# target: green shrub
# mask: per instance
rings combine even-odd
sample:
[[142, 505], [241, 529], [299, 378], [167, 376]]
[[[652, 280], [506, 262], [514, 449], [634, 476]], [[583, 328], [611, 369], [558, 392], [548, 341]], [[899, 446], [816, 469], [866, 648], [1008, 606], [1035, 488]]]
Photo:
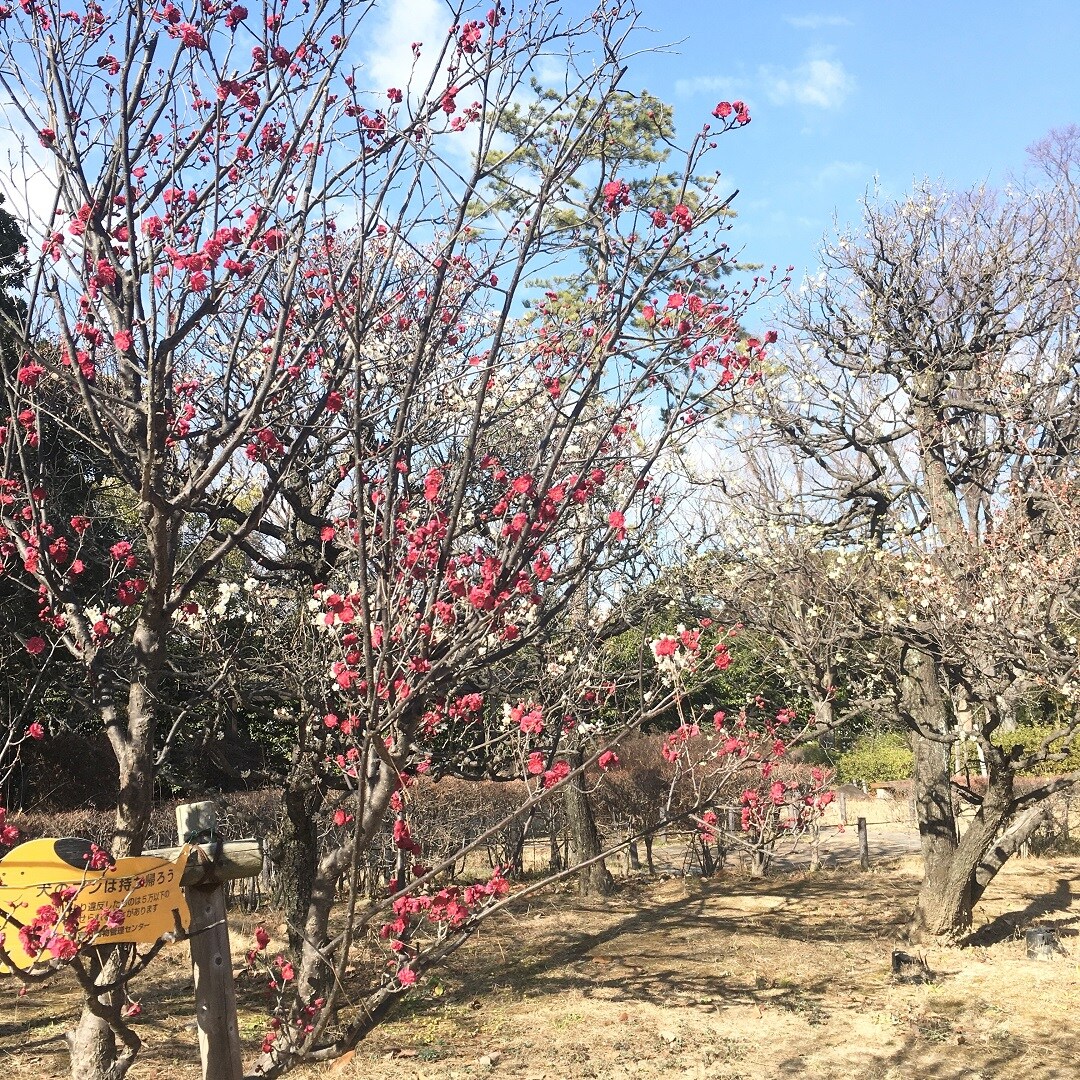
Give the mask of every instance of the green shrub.
[[[879, 735], [866, 735], [856, 740], [849, 751], [840, 755], [837, 765], [840, 780], [847, 783], [871, 784], [888, 780], [907, 780], [912, 775], [914, 760], [905, 732], [892, 731]], [[1023, 725], [1014, 731], [997, 731], [994, 736], [994, 745], [1010, 751], [1015, 746], [1023, 746], [1026, 752], [1034, 751], [1053, 729], [1044, 725]], [[1080, 737], [1060, 761], [1046, 761], [1032, 769], [1025, 769], [1022, 774], [1030, 777], [1080, 771]], [[972, 773], [978, 773], [978, 756], [973, 742], [966, 740], [953, 746], [953, 768], [962, 773], [965, 764]], [[1059, 740], [1051, 747], [1051, 751], [1061, 751], [1066, 740]]]
[[[1019, 746], [1026, 752], [1033, 752], [1054, 729], [1045, 725], [1022, 725], [1009, 732], [996, 732], [992, 738], [994, 744], [1006, 750]], [[1080, 738], [1069, 749], [1066, 757], [1060, 760], [1047, 761], [1021, 771], [1021, 775], [1035, 776], [1064, 774], [1080, 770]], [[964, 763], [971, 773], [979, 771], [979, 760], [975, 746], [970, 740], [960, 743], [959, 755], [954, 748], [954, 767], [962, 771]], [[1064, 750], [1064, 738], [1052, 745], [1051, 752]]]
[[[913, 756], [905, 733], [891, 732], [879, 735], [869, 735], [859, 738], [848, 751], [840, 755], [838, 762], [838, 776], [841, 781], [866, 784], [911, 778], [913, 769]], [[1041, 742], [1053, 729], [1044, 725], [1024, 725], [1011, 732], [997, 732], [993, 738], [994, 744], [1008, 750], [1020, 745], [1029, 752], [1037, 748]], [[1024, 771], [1024, 775], [1062, 774], [1080, 771], [1080, 737], [1063, 760], [1046, 762]], [[980, 767], [974, 744], [969, 740], [959, 744], [960, 752], [953, 748], [953, 767], [961, 770], [963, 761], [974, 774]], [[1051, 750], [1061, 750], [1065, 740], [1060, 740]]]
[[[1038, 748], [1041, 743], [1054, 729], [1048, 726], [1024, 725], [1011, 732], [999, 732], [994, 735], [993, 742], [1004, 749], [1009, 750], [1018, 745], [1030, 752]], [[1024, 771], [1026, 775], [1062, 774], [1080, 771], [1080, 739], [1076, 739], [1064, 759], [1057, 761], [1048, 761]], [[1063, 749], [1064, 740], [1059, 740], [1051, 747], [1051, 751], [1059, 751]]]
[[838, 757], [838, 777], [843, 782], [869, 784], [873, 783], [907, 779], [912, 776], [913, 756], [905, 734], [898, 732], [890, 732], [882, 734], [861, 736], [849, 749]]

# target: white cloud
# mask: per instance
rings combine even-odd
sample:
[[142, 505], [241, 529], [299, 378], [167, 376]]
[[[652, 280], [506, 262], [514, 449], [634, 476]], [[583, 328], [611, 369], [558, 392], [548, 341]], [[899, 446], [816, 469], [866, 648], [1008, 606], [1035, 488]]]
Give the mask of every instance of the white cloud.
[[57, 185], [52, 154], [41, 146], [36, 133], [30, 129], [20, 111], [10, 102], [0, 102], [0, 191], [5, 197], [5, 209], [14, 216], [29, 239], [38, 245], [51, 225]]
[[855, 80], [840, 61], [821, 56], [808, 55], [804, 62], [794, 67], [761, 66], [750, 76], [699, 76], [676, 80], [675, 89], [681, 95], [708, 93], [729, 100], [739, 98], [747, 101], [751, 108], [764, 97], [777, 106], [798, 105], [819, 109], [835, 109], [840, 107], [856, 86]]
[[772, 102], [777, 105], [796, 104], [825, 109], [839, 108], [855, 87], [855, 81], [840, 62], [822, 58], [808, 60], [795, 68], [787, 71], [769, 68], [762, 70], [765, 91]]
[[683, 95], [708, 92], [729, 100], [750, 97], [752, 88], [747, 81], [734, 79], [724, 76], [698, 76], [691, 78], [678, 79], [675, 84], [676, 93]]
[[835, 15], [816, 14], [801, 16], [785, 16], [785, 21], [794, 28], [814, 30], [829, 27], [845, 27], [853, 25], [852, 21], [843, 16]]
[[[362, 71], [358, 83], [383, 103], [382, 93], [393, 87], [401, 90], [415, 114], [422, 99], [433, 94], [436, 100], [450, 83], [449, 65], [456, 57], [448, 31], [454, 24], [447, 0], [395, 0], [394, 4], [380, 5], [374, 9], [361, 50]], [[462, 164], [472, 160], [478, 149], [479, 127], [473, 125], [439, 141], [440, 153], [448, 160]], [[483, 86], [474, 82], [458, 102], [463, 106], [483, 97]], [[500, 82], [496, 76], [491, 85], [498, 87]], [[434, 126], [438, 131], [441, 114]]]
[[819, 168], [810, 180], [811, 186], [818, 189], [831, 187], [836, 184], [854, 179], [867, 178], [872, 174], [870, 168], [862, 162], [854, 161], [834, 160]]
[[[403, 89], [411, 83], [414, 93], [423, 89], [432, 72], [434, 60], [441, 52], [451, 23], [445, 7], [436, 0], [397, 0], [383, 9], [387, 14], [373, 26], [365, 51], [365, 84], [376, 92], [392, 87]], [[422, 43], [419, 62], [414, 59], [412, 42]]]

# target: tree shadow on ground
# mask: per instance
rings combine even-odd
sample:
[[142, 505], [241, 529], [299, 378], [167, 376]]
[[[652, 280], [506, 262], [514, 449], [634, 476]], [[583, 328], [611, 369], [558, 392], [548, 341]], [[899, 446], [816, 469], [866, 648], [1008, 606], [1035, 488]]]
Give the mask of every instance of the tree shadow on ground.
[[[941, 1080], [970, 1080], [974, 1077], [996, 1078], [1021, 1076], [1058, 1077], [1064, 1080], [1065, 1074], [1053, 1068], [1032, 1074], [1029, 1054], [1033, 1048], [1019, 1038], [978, 1045], [958, 1044], [955, 1036], [946, 1030], [940, 1028], [928, 1033], [911, 1032], [904, 1037], [899, 1048], [886, 1053], [867, 1045], [835, 1062], [835, 1072], [829, 1062], [802, 1056], [789, 1057], [776, 1065], [775, 1076], [801, 1078], [811, 1075], [856, 1075], [866, 1080], [882, 1080], [895, 1077]], [[1064, 1060], [1068, 1060], [1064, 1037], [1059, 1048]]]
[[867, 890], [868, 877], [820, 874], [762, 881], [721, 878], [704, 880], [686, 879], [687, 896], [658, 899], [644, 892], [630, 897], [635, 909], [622, 915], [611, 904], [626, 903], [626, 893], [612, 901], [579, 901], [574, 908], [586, 921], [611, 920], [598, 930], [575, 930], [557, 917], [551, 930], [533, 929], [530, 956], [512, 955], [493, 969], [463, 973], [466, 992], [479, 992], [476, 983], [506, 985], [547, 995], [573, 989], [589, 997], [670, 1005], [723, 999], [727, 1003], [781, 1006], [813, 1019], [815, 1003], [836, 988], [831, 979], [787, 981], [781, 976], [751, 974], [735, 952], [789, 939], [794, 947], [814, 951], [858, 944], [882, 979], [888, 978], [892, 944], [906, 920], [912, 892], [881, 880], [879, 891]]
[[[1001, 943], [1015, 937], [1036, 920], [1055, 929], [1080, 921], [1080, 916], [1070, 916], [1066, 914], [1072, 902], [1071, 880], [1067, 878], [1058, 878], [1054, 889], [1040, 894], [1032, 898], [1022, 910], [1002, 913], [968, 937], [966, 944], [977, 946], [989, 946]], [[1056, 916], [1052, 921], [1049, 916]]]
[[[574, 910], [612, 916], [613, 922], [602, 930], [558, 935], [563, 943], [536, 965], [541, 970], [550, 962], [556, 964], [628, 934], [686, 929], [748, 933], [810, 941], [866, 941], [888, 936], [907, 919], [907, 908], [914, 899], [914, 888], [897, 888], [894, 883], [882, 881], [873, 896], [867, 894], [871, 876], [821, 874], [759, 880], [724, 878], [686, 879], [686, 896], [657, 898], [647, 893], [628, 896], [635, 909], [623, 917], [602, 900], [577, 902]], [[625, 891], [615, 901], [627, 902]], [[759, 903], [776, 899], [776, 905]], [[851, 918], [854, 909], [859, 917]]]
[[[138, 1069], [146, 1070], [146, 1076], [185, 1076], [199, 1069], [199, 1053], [194, 1015], [195, 1010], [191, 973], [163, 963], [148, 975], [134, 981], [131, 988], [132, 996], [144, 1003], [144, 1014], [130, 1023], [143, 1043], [138, 1059]], [[19, 1001], [17, 1019], [0, 1021], [0, 1047], [17, 1049], [19, 1055], [29, 1055], [36, 1064], [40, 1080], [68, 1075], [69, 1052], [63, 1033], [75, 1026], [81, 1013], [82, 993], [71, 972], [63, 968], [48, 982], [32, 988], [30, 993]], [[8, 988], [0, 982], [0, 992]]]

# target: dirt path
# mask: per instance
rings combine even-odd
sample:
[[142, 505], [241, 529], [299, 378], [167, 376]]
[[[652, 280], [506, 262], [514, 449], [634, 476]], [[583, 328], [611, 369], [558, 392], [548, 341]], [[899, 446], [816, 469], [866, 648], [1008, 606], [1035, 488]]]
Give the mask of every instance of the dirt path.
[[[868, 844], [872, 866], [883, 860], [893, 860], [920, 853], [920, 841], [917, 829], [896, 823], [881, 822], [868, 824]], [[824, 869], [834, 869], [859, 863], [859, 854], [857, 829], [854, 823], [844, 828], [831, 826], [821, 829], [820, 856]], [[810, 863], [810, 847], [805, 837], [793, 842], [781, 840], [777, 844], [771, 866], [773, 873], [784, 874], [807, 870]], [[654, 847], [654, 864], [659, 874], [681, 875], [686, 872], [695, 873], [694, 868], [686, 866], [686, 843], [668, 845], [658, 842]], [[744, 870], [747, 862], [737, 847], [730, 860], [730, 869]]]
[[1077, 1076], [1073, 1035], [1080, 988], [1075, 938], [1063, 938], [1076, 955], [1052, 964], [1029, 961], [1009, 930], [1051, 908], [1065, 931], [1080, 918], [1072, 887], [1080, 862], [1019, 863], [1009, 869], [981, 909], [993, 947], [931, 950], [927, 959], [936, 976], [930, 985], [896, 985], [889, 976], [891, 952], [911, 906], [920, 873], [919, 860], [909, 859], [860, 872], [848, 869], [764, 883], [729, 877], [703, 882], [679, 879], [624, 893], [609, 902], [566, 907], [550, 902], [520, 914], [514, 926], [489, 934], [457, 962], [456, 969], [407, 1006], [408, 1012], [380, 1031], [336, 1075], [372, 1080], [390, 1075], [406, 1080], [448, 1080], [484, 1075], [543, 1080], [592, 1077], [615, 1080], [710, 1080], [858, 1076], [862, 1080], [1071, 1080]]
[[[302, 1080], [463, 1080], [469, 1078], [648, 1080], [733, 1080], [857, 1076], [862, 1080], [1063, 1080], [1077, 1076], [1074, 1030], [1080, 999], [1080, 899], [1074, 896], [1080, 860], [1014, 862], [999, 876], [979, 910], [984, 946], [930, 950], [926, 958], [937, 977], [930, 985], [896, 985], [890, 979], [890, 956], [917, 890], [920, 860], [876, 861], [867, 874], [846, 863], [845, 849], [836, 848], [840, 868], [758, 882], [730, 873], [705, 881], [684, 878], [627, 884], [610, 901], [581, 902], [567, 892], [532, 899], [511, 917], [487, 928], [442, 971], [429, 975], [394, 1015], [349, 1060], [300, 1072]], [[147, 1047], [130, 1080], [196, 1080], [190, 979], [181, 950], [174, 950], [141, 988], [144, 1013], [138, 1027]], [[10, 1080], [62, 1077], [66, 1059], [58, 1037], [74, 1017], [75, 994], [55, 986], [18, 998], [4, 985], [0, 1002], [0, 1062]], [[1050, 964], [1028, 961], [1014, 931], [1036, 922], [1058, 925], [1068, 955]], [[242, 980], [242, 1035], [252, 1053], [265, 1023], [258, 987]], [[240, 948], [251, 927], [241, 921], [234, 939]]]

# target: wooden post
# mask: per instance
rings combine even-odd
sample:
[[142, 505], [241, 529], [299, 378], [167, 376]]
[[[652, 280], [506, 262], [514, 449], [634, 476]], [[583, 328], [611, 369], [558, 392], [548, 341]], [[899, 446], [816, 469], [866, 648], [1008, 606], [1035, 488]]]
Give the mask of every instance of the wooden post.
[[867, 824], [867, 819], [864, 817], [858, 817], [857, 822], [859, 849], [859, 856], [860, 868], [863, 870], [869, 870], [869, 854]]
[[848, 822], [847, 813], [847, 798], [846, 793], [840, 792], [838, 796], [838, 807], [841, 826], [847, 826]]
[[[191, 915], [190, 940], [199, 1046], [204, 1080], [244, 1080], [224, 890], [221, 881], [211, 874], [202, 884], [184, 889]], [[182, 844], [190, 840], [216, 846], [216, 810], [212, 801], [179, 805], [176, 812], [179, 839]]]

